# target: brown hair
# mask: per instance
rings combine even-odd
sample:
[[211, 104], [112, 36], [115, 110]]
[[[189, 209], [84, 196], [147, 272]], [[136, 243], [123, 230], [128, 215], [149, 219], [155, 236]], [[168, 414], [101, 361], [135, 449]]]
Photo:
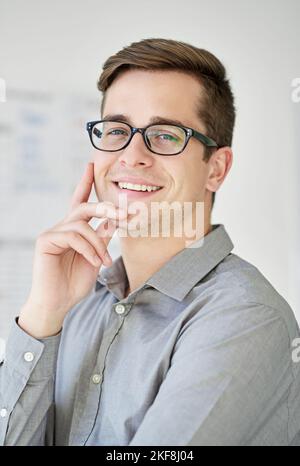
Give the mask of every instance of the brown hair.
[[[161, 70], [173, 70], [182, 71], [197, 78], [204, 88], [204, 92], [198, 105], [198, 114], [206, 129], [207, 135], [216, 141], [219, 146], [231, 146], [235, 119], [234, 97], [223, 65], [212, 53], [184, 42], [160, 38], [151, 38], [132, 43], [107, 59], [103, 66], [103, 70], [97, 83], [98, 90], [102, 92], [101, 115], [102, 116], [105, 100], [105, 92], [120, 73], [130, 69]], [[216, 149], [205, 147], [203, 160], [207, 161]], [[215, 192], [212, 192], [212, 208], [215, 200]]]

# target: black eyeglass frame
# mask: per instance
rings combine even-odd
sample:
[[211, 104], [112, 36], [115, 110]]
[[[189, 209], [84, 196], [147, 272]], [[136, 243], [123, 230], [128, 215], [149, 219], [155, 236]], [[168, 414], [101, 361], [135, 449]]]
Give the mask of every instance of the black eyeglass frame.
[[[135, 133], [141, 133], [145, 144], [148, 149], [153, 153], [159, 155], [168, 156], [177, 155], [183, 152], [187, 145], [191, 137], [195, 137], [198, 141], [202, 142], [205, 146], [218, 148], [220, 147], [214, 140], [203, 134], [199, 132], [194, 129], [188, 127], [172, 124], [163, 123], [150, 124], [143, 128], [136, 128], [132, 126], [128, 123], [123, 121], [115, 120], [98, 120], [96, 121], [90, 121], [86, 123], [86, 128], [88, 132], [90, 139], [92, 145], [98, 150], [106, 152], [117, 152], [127, 147], [131, 141]], [[148, 144], [145, 136], [145, 132], [150, 126], [165, 125], [171, 126], [178, 127], [182, 129], [185, 133], [186, 139], [183, 148], [178, 152], [171, 154], [159, 153], [151, 149]], [[125, 124], [131, 129], [131, 134], [128, 140], [124, 146], [119, 149], [115, 150], [107, 150], [101, 149], [96, 146], [93, 141], [92, 135], [92, 131], [95, 125], [104, 122], [114, 122], [118, 123]]]

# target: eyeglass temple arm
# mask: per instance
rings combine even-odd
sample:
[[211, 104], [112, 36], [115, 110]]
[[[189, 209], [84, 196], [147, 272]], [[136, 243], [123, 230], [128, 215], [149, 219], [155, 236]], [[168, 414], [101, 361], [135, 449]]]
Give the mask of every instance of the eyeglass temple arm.
[[193, 131], [192, 135], [207, 146], [210, 147], [219, 147], [217, 143], [212, 139], [207, 136], [203, 135], [203, 134], [196, 131], [197, 130], [191, 130]]
[[86, 127], [86, 128], [89, 133], [91, 133], [92, 129], [95, 135], [96, 134], [97, 137], [101, 137], [102, 133], [96, 128], [93, 128], [93, 126], [97, 123], [99, 122], [97, 121], [89, 121], [91, 122], [87, 122]]
[[100, 120], [95, 120], [97, 121], [90, 121], [86, 123], [86, 130], [90, 131], [95, 124], [100, 122], [98, 121]]

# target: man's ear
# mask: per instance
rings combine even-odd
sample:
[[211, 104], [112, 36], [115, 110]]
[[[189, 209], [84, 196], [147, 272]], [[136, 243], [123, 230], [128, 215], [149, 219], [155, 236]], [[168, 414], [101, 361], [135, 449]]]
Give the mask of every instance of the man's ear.
[[224, 146], [215, 151], [211, 156], [207, 163], [208, 165], [208, 175], [206, 185], [206, 187], [209, 191], [216, 192], [219, 188], [223, 182], [227, 175], [231, 167], [232, 163], [233, 156], [232, 149], [228, 146]]

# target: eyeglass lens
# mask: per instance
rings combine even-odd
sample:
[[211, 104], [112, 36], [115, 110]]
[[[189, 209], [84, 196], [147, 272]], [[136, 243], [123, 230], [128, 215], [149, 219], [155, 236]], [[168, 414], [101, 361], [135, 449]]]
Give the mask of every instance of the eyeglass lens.
[[[185, 130], [177, 126], [173, 125], [158, 124], [160, 125], [155, 125], [149, 126], [145, 132], [146, 143], [151, 150], [164, 154], [171, 154], [179, 152], [184, 146], [186, 138]], [[127, 143], [131, 135], [131, 128], [125, 123], [110, 121], [102, 121], [93, 126], [92, 135], [93, 144], [101, 150], [112, 151], [116, 151], [122, 149]]]

